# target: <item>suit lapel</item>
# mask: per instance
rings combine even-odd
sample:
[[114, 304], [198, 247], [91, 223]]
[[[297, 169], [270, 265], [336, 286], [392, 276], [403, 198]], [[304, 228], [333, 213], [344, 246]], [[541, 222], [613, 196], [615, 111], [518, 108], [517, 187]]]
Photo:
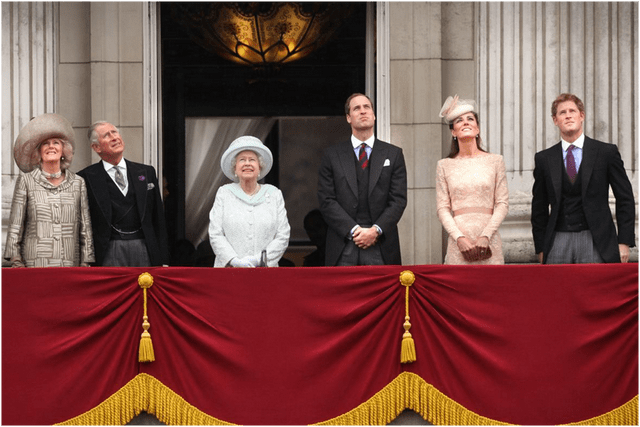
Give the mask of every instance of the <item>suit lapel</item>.
[[94, 167], [87, 169], [86, 178], [86, 184], [91, 187], [92, 192], [101, 211], [108, 223], [111, 223], [111, 203], [108, 186], [110, 177], [104, 168], [102, 161], [93, 165]]
[[597, 145], [593, 143], [591, 139], [585, 136], [585, 139], [583, 147], [583, 153], [582, 160], [580, 166], [580, 170], [582, 174], [582, 195], [584, 201], [586, 192], [594, 167], [598, 154], [598, 150]]
[[381, 174], [382, 170], [384, 166], [384, 162], [387, 158], [387, 148], [382, 146], [381, 142], [376, 139], [375, 143], [370, 156], [369, 163], [370, 170], [369, 173], [369, 193], [370, 195], [377, 182]]
[[129, 183], [135, 190], [136, 201], [141, 222], [143, 222], [146, 211], [146, 201], [147, 185], [149, 181], [144, 169], [136, 167], [137, 166], [125, 159], [129, 178]]
[[356, 171], [355, 166], [355, 156], [352, 144], [350, 143], [344, 144], [340, 147], [339, 160], [342, 167], [348, 183], [353, 193], [356, 197], [358, 196], [357, 181]]
[[552, 149], [551, 155], [549, 158], [549, 168], [552, 180], [552, 184], [554, 189], [554, 195], [558, 203], [562, 192], [562, 182], [564, 170], [564, 165], [563, 158], [562, 147], [561, 143], [557, 143]]

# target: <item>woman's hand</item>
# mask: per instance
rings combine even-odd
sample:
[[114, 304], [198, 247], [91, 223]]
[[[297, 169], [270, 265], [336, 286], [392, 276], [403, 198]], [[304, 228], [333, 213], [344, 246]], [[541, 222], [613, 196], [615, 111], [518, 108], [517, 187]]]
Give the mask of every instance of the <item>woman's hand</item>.
[[480, 260], [484, 258], [489, 251], [489, 247], [490, 243], [488, 238], [485, 236], [481, 236], [475, 243], [475, 244], [477, 251], [478, 260]]
[[233, 267], [238, 268], [250, 268], [254, 266], [245, 258], [241, 258], [237, 257], [230, 260], [229, 264]]
[[229, 263], [232, 267], [241, 268], [251, 268], [259, 266], [260, 261], [259, 257], [255, 256], [247, 256], [242, 258], [237, 257], [232, 259]]
[[477, 249], [474, 243], [469, 239], [465, 236], [462, 236], [457, 239], [457, 245], [465, 260], [469, 262], [475, 261], [477, 258]]
[[478, 261], [484, 258], [489, 251], [490, 250], [489, 246], [490, 244], [489, 239], [485, 236], [480, 237], [477, 241], [473, 241], [465, 236], [461, 236], [457, 241], [458, 247], [464, 258], [467, 262], [471, 262]]
[[14, 268], [25, 268], [25, 264], [23, 263], [22, 259], [18, 258], [19, 257], [15, 257], [10, 260], [11, 262], [11, 267]]

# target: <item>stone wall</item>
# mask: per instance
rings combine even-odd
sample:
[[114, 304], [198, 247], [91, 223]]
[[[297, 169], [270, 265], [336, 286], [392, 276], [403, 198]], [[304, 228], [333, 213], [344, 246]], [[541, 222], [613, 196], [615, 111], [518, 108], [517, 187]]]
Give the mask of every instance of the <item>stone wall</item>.
[[[409, 204], [399, 225], [404, 264], [442, 263], [446, 238], [435, 212], [435, 165], [448, 151], [450, 133], [437, 115], [444, 100], [449, 94], [478, 100], [482, 137], [490, 151], [505, 155], [510, 189], [510, 212], [501, 228], [507, 262], [535, 262], [529, 218], [533, 154], [555, 142], [559, 137], [549, 117], [550, 102], [559, 91], [573, 91], [582, 96], [587, 108], [586, 132], [591, 136], [618, 144], [637, 196], [637, 118], [638, 37], [638, 3], [597, 3], [392, 2], [376, 4], [388, 24], [384, 29], [389, 51], [377, 53], [376, 58], [389, 58], [389, 64], [378, 64], [379, 70], [388, 65], [388, 76], [378, 81], [378, 91], [388, 91], [389, 101], [382, 119], [390, 123], [390, 142], [403, 148], [408, 163]], [[58, 112], [72, 120], [78, 142], [72, 170], [78, 170], [98, 160], [86, 141], [86, 129], [94, 120], [107, 120], [119, 126], [127, 147], [127, 158], [155, 165], [161, 175], [161, 143], [159, 136], [157, 69], [157, 26], [154, 3], [127, 2], [2, 3], [2, 71], [4, 83], [2, 117], [2, 203], [3, 243], [17, 169], [12, 158], [12, 145], [21, 127], [32, 117], [47, 112]], [[634, 249], [631, 260], [638, 260]]]

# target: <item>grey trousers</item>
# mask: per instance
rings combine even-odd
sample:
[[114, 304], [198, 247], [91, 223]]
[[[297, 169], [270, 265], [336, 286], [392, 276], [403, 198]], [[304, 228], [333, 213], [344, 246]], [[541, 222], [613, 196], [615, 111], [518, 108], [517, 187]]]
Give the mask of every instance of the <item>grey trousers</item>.
[[567, 264], [590, 263], [603, 263], [603, 260], [595, 247], [591, 233], [588, 229], [580, 232], [556, 232], [552, 247], [547, 257], [546, 264]]
[[137, 239], [133, 240], [110, 240], [102, 266], [135, 267], [143, 267], [150, 266], [150, 261], [145, 241], [144, 239]]
[[372, 246], [367, 249], [361, 249], [351, 240], [349, 240], [346, 245], [336, 265], [337, 266], [347, 266], [370, 265], [384, 265], [384, 261], [381, 254], [381, 250], [379, 245]]

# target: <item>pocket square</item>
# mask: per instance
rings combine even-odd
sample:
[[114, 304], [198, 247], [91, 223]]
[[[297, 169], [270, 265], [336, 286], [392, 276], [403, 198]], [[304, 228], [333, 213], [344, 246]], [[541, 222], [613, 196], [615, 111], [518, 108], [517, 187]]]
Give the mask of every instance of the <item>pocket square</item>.
[[148, 183], [147, 188], [147, 190], [151, 190], [155, 188], [155, 185], [152, 183]]
[[385, 163], [384, 161], [383, 167], [390, 166], [390, 161], [389, 159], [385, 159]]

